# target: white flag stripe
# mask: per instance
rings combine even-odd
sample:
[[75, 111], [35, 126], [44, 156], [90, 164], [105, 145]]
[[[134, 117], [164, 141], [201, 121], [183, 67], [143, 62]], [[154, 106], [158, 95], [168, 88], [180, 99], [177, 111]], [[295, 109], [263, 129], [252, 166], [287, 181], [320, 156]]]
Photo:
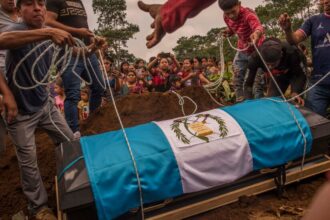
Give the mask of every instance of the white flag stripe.
[[[171, 146], [177, 161], [180, 172], [184, 192], [187, 193], [199, 191], [231, 182], [245, 175], [253, 170], [253, 165], [252, 156], [247, 139], [238, 123], [227, 113], [221, 110], [217, 109], [189, 116], [187, 120], [180, 118], [159, 122], [155, 122], [162, 130], [167, 138]], [[218, 130], [221, 126], [218, 119], [223, 120], [225, 124], [222, 128], [227, 128], [227, 135], [220, 137], [221, 132]], [[184, 142], [178, 138], [178, 131], [180, 136], [184, 135], [188, 141]], [[176, 123], [176, 132], [172, 128], [175, 121], [180, 123]], [[197, 134], [204, 134], [200, 139]], [[207, 138], [208, 142], [204, 139]]]

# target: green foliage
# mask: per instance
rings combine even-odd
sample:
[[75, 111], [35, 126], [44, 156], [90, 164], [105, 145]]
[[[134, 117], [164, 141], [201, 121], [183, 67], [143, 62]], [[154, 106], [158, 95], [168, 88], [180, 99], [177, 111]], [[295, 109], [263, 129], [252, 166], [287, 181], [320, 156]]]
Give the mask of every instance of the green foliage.
[[135, 33], [139, 32], [139, 27], [134, 24], [128, 23], [126, 19], [126, 12], [127, 8], [125, 0], [93, 0], [93, 6], [94, 12], [99, 15], [98, 20], [98, 24], [99, 26], [96, 32], [99, 35], [103, 36], [107, 39], [111, 49], [109, 53], [118, 64], [120, 60], [129, 60], [133, 59], [134, 55], [130, 54], [125, 49], [127, 46], [127, 41], [133, 37]]
[[[191, 58], [198, 56], [199, 57], [215, 57], [219, 60], [220, 53], [219, 49], [220, 31], [224, 28], [213, 28], [205, 35], [207, 36], [194, 35], [190, 37], [181, 37], [177, 42], [177, 46], [173, 50], [180, 61], [186, 57]], [[225, 40], [224, 49], [225, 61], [232, 61], [235, 53], [229, 46], [228, 42]], [[234, 42], [238, 39], [234, 37], [232, 40]]]
[[284, 36], [278, 24], [278, 19], [280, 15], [284, 13], [288, 13], [292, 19], [293, 31], [300, 27], [304, 20], [309, 17], [316, 13], [317, 13], [318, 9], [319, 8], [315, 7], [316, 0], [264, 0], [264, 4], [257, 7], [255, 10], [261, 22], [266, 28], [266, 35], [276, 37], [283, 38]]

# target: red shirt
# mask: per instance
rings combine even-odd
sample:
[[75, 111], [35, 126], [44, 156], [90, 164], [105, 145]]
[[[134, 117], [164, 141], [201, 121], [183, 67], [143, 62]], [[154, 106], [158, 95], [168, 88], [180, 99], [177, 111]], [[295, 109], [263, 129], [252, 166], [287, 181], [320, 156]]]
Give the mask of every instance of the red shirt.
[[187, 18], [191, 18], [195, 16], [216, 1], [217, 0], [168, 0], [162, 7], [160, 12], [162, 19], [162, 26], [165, 32], [169, 33], [173, 32], [184, 24]]
[[[238, 38], [238, 47], [239, 49], [243, 49], [248, 47], [250, 42], [251, 42], [250, 38], [251, 34], [257, 30], [261, 31], [263, 34], [264, 30], [264, 29], [260, 22], [259, 18], [257, 16], [254, 11], [248, 8], [241, 7], [240, 9], [239, 16], [236, 20], [232, 20], [230, 19], [226, 16], [224, 16], [224, 20], [231, 32], [231, 34], [237, 34]], [[255, 48], [251, 45], [247, 51], [249, 54], [253, 52]], [[264, 39], [264, 35], [259, 39], [258, 46], [260, 46], [261, 45]]]

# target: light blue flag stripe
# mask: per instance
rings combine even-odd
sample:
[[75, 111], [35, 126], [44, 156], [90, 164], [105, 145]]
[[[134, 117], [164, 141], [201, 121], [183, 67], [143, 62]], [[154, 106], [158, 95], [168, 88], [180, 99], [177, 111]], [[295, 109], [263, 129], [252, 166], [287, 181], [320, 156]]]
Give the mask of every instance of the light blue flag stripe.
[[[129, 210], [140, 206], [139, 194], [137, 180], [132, 162], [122, 131], [114, 131], [88, 137], [84, 137], [80, 140], [85, 158], [85, 161], [89, 176], [96, 204], [99, 219], [112, 219], [121, 215]], [[166, 138], [158, 126], [153, 123], [146, 124], [126, 129], [127, 134], [136, 160], [141, 181], [143, 193], [144, 203], [149, 203], [175, 197], [183, 194], [180, 173], [172, 150]]]
[[[291, 114], [287, 104], [285, 103], [276, 102], [266, 99], [262, 99], [258, 100], [253, 100], [232, 106], [223, 108], [222, 109], [232, 116], [240, 124], [249, 142], [253, 158], [254, 170], [259, 170], [263, 168], [269, 168], [281, 165], [298, 158], [303, 155], [304, 147], [304, 141], [301, 133]], [[292, 105], [290, 105], [300, 124], [307, 139], [307, 153], [310, 152], [312, 144], [312, 135], [308, 124], [300, 112]]]

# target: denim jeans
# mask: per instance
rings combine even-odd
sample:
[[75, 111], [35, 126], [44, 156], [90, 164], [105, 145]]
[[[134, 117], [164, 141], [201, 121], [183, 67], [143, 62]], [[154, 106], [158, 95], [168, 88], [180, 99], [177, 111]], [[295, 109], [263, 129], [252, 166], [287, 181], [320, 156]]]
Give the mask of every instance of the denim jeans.
[[83, 79], [89, 83], [92, 79], [92, 84], [89, 86], [90, 90], [89, 103], [91, 112], [98, 108], [101, 103], [102, 97], [104, 94], [105, 90], [101, 87], [105, 85], [100, 68], [99, 63], [95, 54], [90, 56], [91, 65], [94, 69], [94, 72], [88, 62], [87, 63], [88, 69], [90, 73], [90, 77], [88, 76], [88, 72], [85, 68], [83, 59], [79, 59], [77, 66], [73, 70], [75, 59], [76, 58], [72, 58], [68, 67], [65, 71], [62, 76], [63, 84], [65, 91], [66, 98], [65, 100], [64, 107], [65, 117], [68, 124], [72, 131], [75, 132], [79, 131], [79, 117], [77, 105], [80, 100], [80, 91], [81, 81], [73, 72], [73, 71]]
[[[244, 96], [244, 83], [245, 83], [248, 66], [249, 55], [241, 52], [237, 52], [234, 59], [233, 64], [235, 69], [235, 75], [234, 82], [236, 97], [238, 98]], [[260, 98], [264, 96], [263, 93], [263, 86], [264, 86], [262, 78], [263, 73], [258, 69], [258, 72], [256, 78], [255, 76], [254, 86], [253, 90], [255, 94], [254, 94], [256, 98]]]
[[317, 85], [311, 90], [307, 93], [306, 106], [307, 107], [311, 109], [313, 111], [325, 117], [327, 114], [327, 108], [329, 107], [330, 103], [330, 85]]

